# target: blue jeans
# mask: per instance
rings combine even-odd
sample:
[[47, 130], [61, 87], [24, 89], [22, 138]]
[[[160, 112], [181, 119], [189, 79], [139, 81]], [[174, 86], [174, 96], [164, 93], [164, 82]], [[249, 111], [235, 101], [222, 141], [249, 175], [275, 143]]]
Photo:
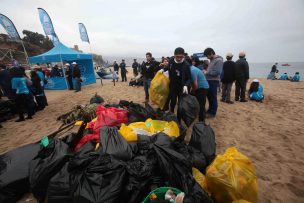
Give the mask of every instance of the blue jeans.
[[151, 79], [144, 79], [143, 82], [145, 93], [145, 99], [148, 100], [149, 98], [149, 90], [151, 82]]
[[75, 90], [77, 91], [81, 91], [81, 78], [75, 78]]
[[217, 98], [217, 89], [219, 85], [219, 81], [217, 80], [208, 80], [209, 86], [209, 90], [207, 96], [209, 104], [209, 108], [207, 112], [207, 113], [211, 114], [215, 116], [217, 112], [218, 105]]

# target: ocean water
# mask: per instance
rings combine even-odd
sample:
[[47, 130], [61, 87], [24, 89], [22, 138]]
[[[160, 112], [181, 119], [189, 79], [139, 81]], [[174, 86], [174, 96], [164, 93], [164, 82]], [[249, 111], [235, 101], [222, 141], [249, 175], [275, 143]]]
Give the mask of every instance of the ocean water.
[[[250, 78], [267, 78], [267, 77], [271, 70], [271, 67], [275, 64], [273, 63], [250, 63], [250, 60], [249, 62]], [[302, 78], [304, 77], [304, 62], [288, 62], [289, 65], [290, 63], [290, 66], [282, 66], [280, 65], [285, 63], [287, 62], [281, 62], [283, 63], [279, 63], [277, 67], [279, 71], [278, 76], [286, 72], [289, 76], [293, 76], [295, 72], [299, 72]]]
[[[248, 61], [249, 62], [250, 78], [267, 78], [268, 74], [270, 73], [271, 69], [275, 62], [263, 63], [256, 63]], [[278, 66], [277, 67], [279, 71], [280, 72], [276, 75], [279, 76], [286, 72], [289, 76], [293, 76], [295, 72], [299, 72], [301, 76], [301, 78], [304, 78], [304, 62], [278, 62]], [[116, 60], [119, 64], [123, 58], [121, 57], [104, 57], [105, 61], [108, 61], [111, 65], [115, 59]], [[127, 66], [131, 66], [133, 62], [133, 57], [127, 57], [125, 58], [124, 58], [127, 65]], [[145, 61], [145, 58], [137, 58], [137, 62], [141, 64], [144, 59]], [[287, 63], [291, 65], [289, 66], [281, 66], [281, 65]], [[161, 60], [158, 58], [156, 58], [156, 60]]]

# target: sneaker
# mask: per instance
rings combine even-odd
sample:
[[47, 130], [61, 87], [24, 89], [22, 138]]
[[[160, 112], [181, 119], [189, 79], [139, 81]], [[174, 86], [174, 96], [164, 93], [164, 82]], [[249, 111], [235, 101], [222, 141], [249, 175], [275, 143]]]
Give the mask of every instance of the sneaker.
[[75, 93], [80, 91], [78, 90], [74, 91]]
[[25, 118], [27, 119], [33, 119], [32, 116], [28, 116], [28, 117]]
[[239, 101], [239, 99], [237, 98], [235, 98], [235, 101]]
[[243, 99], [241, 100], [239, 101], [241, 102], [248, 102], [248, 100]]
[[219, 100], [222, 102], [227, 102], [223, 99]]
[[230, 104], [234, 104], [234, 102], [229, 100], [230, 101], [226, 101], [226, 103]]
[[20, 118], [15, 121], [16, 122], [21, 122], [26, 120], [23, 118], [22, 119]]

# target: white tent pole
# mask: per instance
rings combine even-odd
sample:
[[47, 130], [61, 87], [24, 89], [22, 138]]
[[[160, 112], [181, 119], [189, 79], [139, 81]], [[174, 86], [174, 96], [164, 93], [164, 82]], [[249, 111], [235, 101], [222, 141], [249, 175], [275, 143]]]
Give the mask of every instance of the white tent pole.
[[21, 42], [21, 43], [23, 47], [25, 56], [26, 58], [27, 64], [29, 65], [28, 55], [25, 48], [23, 41], [22, 39]]
[[65, 73], [64, 66], [61, 53], [61, 47], [60, 50], [60, 58], [62, 66], [63, 73], [63, 77], [64, 77], [67, 88], [68, 89], [69, 89], [69, 85], [68, 84], [66, 76], [65, 78]]

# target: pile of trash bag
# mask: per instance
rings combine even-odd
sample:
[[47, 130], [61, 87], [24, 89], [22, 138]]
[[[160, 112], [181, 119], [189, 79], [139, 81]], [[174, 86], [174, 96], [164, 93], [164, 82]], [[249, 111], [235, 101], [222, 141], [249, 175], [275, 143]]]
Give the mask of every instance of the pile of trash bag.
[[[227, 150], [230, 154], [228, 159], [225, 154], [216, 156], [215, 136], [211, 127], [199, 122], [194, 124], [191, 139], [187, 145], [182, 138], [183, 129], [174, 114], [154, 110], [152, 107], [145, 107], [132, 102], [122, 101], [118, 104], [104, 105], [97, 105], [95, 114], [98, 116], [94, 123], [87, 125], [87, 129], [61, 138], [43, 138], [40, 144], [34, 144], [19, 148], [0, 156], [0, 202], [16, 202], [26, 193], [31, 192], [39, 202], [60, 203], [97, 203], [101, 202], [114, 203], [120, 202], [131, 203], [173, 201], [187, 203], [203, 203], [222, 202], [226, 198], [231, 202], [235, 200], [244, 200], [255, 202], [256, 176], [249, 159], [232, 150]], [[163, 187], [175, 188], [183, 194], [179, 196], [172, 189], [168, 189], [160, 196], [154, 192]], [[233, 174], [240, 187], [235, 188], [231, 181], [229, 172]], [[223, 164], [233, 162], [228, 166], [232, 169], [226, 172]], [[81, 128], [85, 127], [87, 121], [83, 121]], [[162, 200], [162, 195], [170, 199]]]

